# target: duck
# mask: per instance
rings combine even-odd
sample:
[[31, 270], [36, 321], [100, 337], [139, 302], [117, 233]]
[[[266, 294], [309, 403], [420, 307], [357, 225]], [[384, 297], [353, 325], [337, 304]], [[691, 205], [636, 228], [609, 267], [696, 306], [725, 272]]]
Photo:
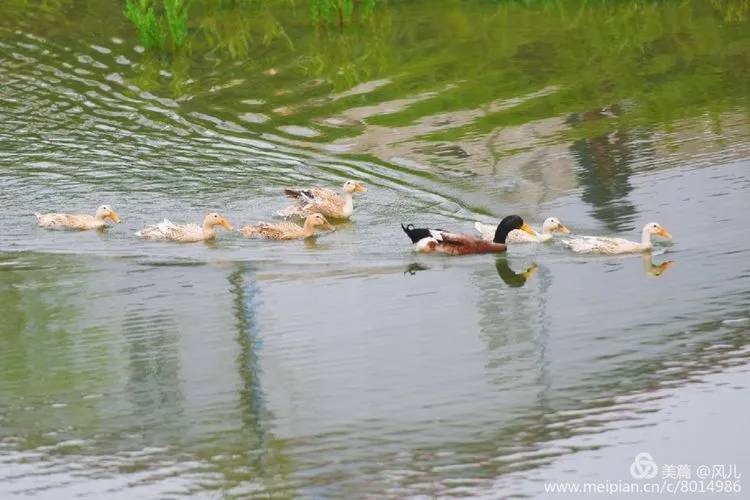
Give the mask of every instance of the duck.
[[284, 222], [276, 224], [261, 222], [255, 225], [249, 225], [241, 228], [239, 231], [243, 236], [250, 238], [255, 238], [259, 237], [274, 240], [285, 240], [304, 239], [314, 236], [317, 226], [333, 232], [334, 228], [321, 213], [314, 213], [306, 218], [304, 226], [300, 226], [290, 222]]
[[535, 234], [519, 215], [512, 215], [504, 218], [497, 227], [493, 241], [488, 241], [470, 235], [453, 233], [438, 229], [417, 228], [412, 224], [405, 225], [401, 224], [402, 229], [413, 242], [415, 251], [419, 253], [444, 253], [450, 255], [459, 255], [489, 253], [501, 253], [507, 250], [505, 242], [508, 234], [517, 228], [530, 234]]
[[102, 205], [96, 209], [95, 215], [79, 214], [49, 213], [44, 214], [40, 213], [35, 213], [39, 226], [48, 229], [65, 229], [80, 230], [103, 229], [108, 227], [106, 220], [108, 219], [115, 223], [120, 223], [120, 216], [108, 205]]
[[331, 189], [315, 187], [306, 189], [294, 189], [290, 188], [284, 189], [284, 194], [288, 197], [299, 200], [297, 204], [285, 208], [279, 211], [278, 215], [284, 217], [297, 216], [304, 217], [313, 213], [318, 213], [328, 218], [345, 220], [350, 218], [353, 212], [353, 194], [367, 192], [365, 185], [360, 182], [348, 179], [343, 185], [341, 194]]
[[650, 251], [653, 247], [651, 239], [652, 235], [657, 235], [668, 240], [672, 240], [672, 235], [662, 226], [656, 222], [650, 222], [643, 227], [641, 241], [637, 242], [621, 238], [604, 237], [584, 236], [561, 240], [561, 243], [575, 253], [588, 254], [598, 254], [613, 255], [629, 253], [637, 253]]
[[175, 224], [167, 219], [158, 224], [149, 226], [135, 233], [135, 235], [147, 240], [163, 240], [179, 242], [195, 242], [215, 239], [216, 235], [215, 226], [219, 225], [229, 231], [233, 230], [231, 224], [221, 215], [217, 213], [210, 213], [204, 219], [201, 227], [196, 224]]
[[[570, 234], [570, 230], [555, 217], [549, 217], [543, 222], [541, 234], [535, 231], [533, 235], [521, 230], [514, 230], [509, 233], [506, 239], [506, 243], [523, 243], [546, 242], [552, 240], [554, 233]], [[482, 235], [482, 239], [490, 241], [494, 239], [496, 228], [497, 227], [479, 222], [475, 222], [475, 229]]]

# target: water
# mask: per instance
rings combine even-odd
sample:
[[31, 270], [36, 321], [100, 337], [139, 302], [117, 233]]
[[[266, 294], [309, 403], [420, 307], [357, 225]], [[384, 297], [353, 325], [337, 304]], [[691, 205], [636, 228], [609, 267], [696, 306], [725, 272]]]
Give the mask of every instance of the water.
[[[663, 463], [736, 463], [741, 472], [750, 472], [750, 455], [743, 445], [750, 361], [750, 267], [746, 215], [750, 209], [749, 41], [747, 11], [741, 2], [500, 4], [411, 2], [379, 5], [367, 20], [353, 19], [344, 28], [313, 28], [302, 6], [197, 3], [191, 11], [187, 47], [145, 50], [117, 2], [8, 3], [0, 6], [0, 468], [0, 497], [287, 497], [544, 496], [544, 480], [630, 480], [629, 465], [641, 450]], [[511, 249], [507, 256], [415, 256], [398, 223], [426, 223], [471, 232], [473, 220], [493, 220], [517, 212], [536, 225], [552, 214], [579, 233], [637, 237], [644, 222], [659, 221], [676, 237], [648, 257], [577, 257], [554, 245]], [[370, 191], [356, 199], [353, 221], [311, 242], [252, 242], [224, 232], [210, 244], [175, 245], [138, 241], [132, 232], [165, 217], [192, 222], [217, 209], [236, 225], [271, 219], [286, 203], [279, 191], [287, 185], [340, 185], [347, 177], [364, 181]], [[33, 211], [90, 212], [102, 202], [115, 206], [124, 222], [104, 233], [48, 232], [34, 226]]]

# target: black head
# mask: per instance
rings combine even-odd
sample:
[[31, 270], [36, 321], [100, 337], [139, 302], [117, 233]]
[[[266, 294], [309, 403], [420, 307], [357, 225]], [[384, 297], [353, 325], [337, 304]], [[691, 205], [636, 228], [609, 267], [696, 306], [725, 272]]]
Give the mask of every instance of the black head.
[[405, 226], [401, 224], [403, 230], [415, 244], [422, 239], [428, 237], [432, 236], [428, 228], [415, 228], [414, 224], [409, 224]]
[[496, 243], [505, 243], [508, 233], [513, 230], [521, 228], [524, 224], [523, 219], [517, 215], [509, 215], [502, 219], [496, 230], [495, 236], [493, 240]]

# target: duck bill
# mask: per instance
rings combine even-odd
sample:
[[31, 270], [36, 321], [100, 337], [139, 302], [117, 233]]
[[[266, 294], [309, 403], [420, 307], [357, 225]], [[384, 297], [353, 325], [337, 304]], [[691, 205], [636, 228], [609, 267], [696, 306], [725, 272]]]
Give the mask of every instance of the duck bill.
[[361, 183], [356, 183], [355, 186], [355, 192], [367, 192], [367, 189], [365, 185]]
[[328, 222], [326, 222], [323, 224], [323, 228], [329, 231], [335, 231], [335, 227]]
[[656, 233], [660, 236], [668, 240], [670, 240], [672, 239], [672, 235], [664, 228], [662, 228]]
[[571, 231], [565, 225], [561, 224], [558, 227], [558, 232], [565, 234], [569, 234]]
[[223, 217], [219, 223], [222, 227], [229, 231], [231, 231], [234, 229], [232, 225], [225, 219], [223, 219]]
[[524, 223], [523, 224], [520, 228], [523, 231], [533, 236], [535, 236], [538, 234], [534, 231], [535, 230], [528, 225], [529, 224]]
[[664, 262], [658, 266], [660, 274], [672, 267], [674, 263], [673, 261], [666, 261]]
[[120, 223], [120, 219], [119, 214], [118, 214], [113, 210], [109, 212], [108, 218], [109, 218], [115, 223]]
[[537, 265], [533, 264], [532, 266], [528, 268], [525, 272], [521, 273], [521, 274], [525, 280], [527, 280], [531, 278], [535, 273], [537, 269]]

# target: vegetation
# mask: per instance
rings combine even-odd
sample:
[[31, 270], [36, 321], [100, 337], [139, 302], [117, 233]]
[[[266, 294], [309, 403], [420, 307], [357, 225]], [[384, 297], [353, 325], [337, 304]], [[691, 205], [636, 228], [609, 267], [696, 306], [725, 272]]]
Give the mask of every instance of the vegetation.
[[124, 14], [137, 28], [141, 43], [148, 49], [164, 49], [169, 39], [173, 50], [184, 46], [188, 37], [188, 21], [189, 11], [192, 0], [149, 0], [126, 0]]
[[367, 18], [372, 12], [375, 6], [375, 0], [310, 0], [310, 14], [313, 22], [319, 24], [326, 24], [337, 23], [340, 32], [343, 32], [345, 24], [350, 21], [356, 8], [362, 18]]

